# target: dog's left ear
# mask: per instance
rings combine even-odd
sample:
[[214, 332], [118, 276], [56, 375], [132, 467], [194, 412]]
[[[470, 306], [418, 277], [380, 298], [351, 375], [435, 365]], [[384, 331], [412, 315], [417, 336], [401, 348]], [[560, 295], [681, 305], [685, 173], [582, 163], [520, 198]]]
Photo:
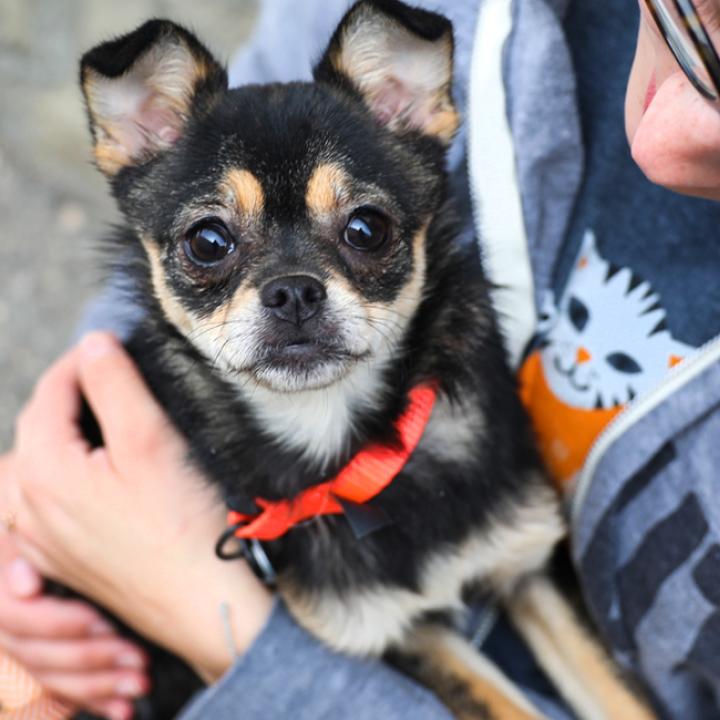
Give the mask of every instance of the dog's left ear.
[[113, 176], [125, 167], [142, 164], [170, 147], [182, 135], [189, 117], [206, 111], [227, 87], [227, 76], [224, 69], [194, 35], [184, 28], [168, 20], [151, 20], [128, 34], [95, 47], [84, 55], [81, 61], [81, 86], [86, 100], [97, 165], [106, 175]]
[[435, 138], [444, 144], [449, 143], [458, 127], [459, 118], [451, 97], [453, 42], [451, 23], [443, 16], [406, 5], [398, 0], [360, 0], [347, 12], [335, 32], [325, 53], [314, 70], [315, 80], [347, 87], [348, 83], [363, 99], [380, 123], [397, 132], [413, 130]]

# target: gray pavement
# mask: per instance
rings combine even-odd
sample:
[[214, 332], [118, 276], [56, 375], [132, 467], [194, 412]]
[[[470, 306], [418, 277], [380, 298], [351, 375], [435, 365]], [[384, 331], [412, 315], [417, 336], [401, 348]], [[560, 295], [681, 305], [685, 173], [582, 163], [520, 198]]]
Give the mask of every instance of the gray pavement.
[[0, 452], [10, 447], [15, 417], [41, 371], [66, 347], [88, 298], [97, 290], [99, 280], [98, 239], [116, 216], [101, 175], [91, 165], [87, 126], [77, 85], [77, 61], [82, 52], [100, 41], [126, 31], [152, 16], [170, 17], [192, 27], [217, 55], [227, 60], [250, 34], [256, 12], [256, 0], [122, 0], [0, 0]]

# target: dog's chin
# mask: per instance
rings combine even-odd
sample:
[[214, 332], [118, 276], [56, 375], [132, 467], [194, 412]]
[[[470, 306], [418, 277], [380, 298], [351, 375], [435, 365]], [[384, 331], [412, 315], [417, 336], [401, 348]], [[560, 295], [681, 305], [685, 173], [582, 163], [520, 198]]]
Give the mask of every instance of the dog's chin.
[[252, 367], [251, 374], [258, 384], [272, 391], [280, 393], [293, 393], [327, 388], [343, 380], [357, 363], [366, 358], [367, 354], [354, 354], [344, 351], [332, 351], [304, 345], [290, 345], [272, 353]]

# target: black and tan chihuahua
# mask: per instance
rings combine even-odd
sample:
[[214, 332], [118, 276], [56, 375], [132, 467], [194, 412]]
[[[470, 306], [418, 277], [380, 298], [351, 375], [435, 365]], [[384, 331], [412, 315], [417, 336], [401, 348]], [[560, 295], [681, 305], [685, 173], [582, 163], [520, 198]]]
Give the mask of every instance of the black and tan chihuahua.
[[[126, 223], [113, 239], [121, 271], [132, 283], [146, 316], [127, 344], [150, 386], [191, 447], [193, 461], [221, 488], [229, 508], [251, 522], [268, 503], [290, 508], [307, 499], [306, 490], [334, 481], [368, 447], [403, 452], [401, 426], [417, 388], [430, 389], [431, 402], [419, 442], [370, 498], [306, 517], [272, 537], [259, 535], [264, 560], [272, 564], [283, 599], [300, 624], [336, 650], [367, 656], [389, 656], [435, 691], [459, 718], [505, 720], [542, 717], [521, 692], [452, 628], [467, 589], [480, 586], [499, 601], [580, 719], [635, 720], [653, 717], [645, 705], [626, 689], [596, 641], [585, 631], [547, 575], [548, 560], [565, 532], [558, 497], [547, 481], [505, 355], [478, 259], [455, 242], [458, 226], [447, 191], [444, 156], [460, 122], [451, 95], [453, 44], [451, 24], [444, 17], [391, 0], [361, 0], [348, 10], [314, 71], [314, 81], [229, 88], [225, 70], [190, 32], [166, 20], [153, 20], [127, 35], [94, 48], [82, 58], [81, 73], [98, 167], [107, 176]], [[157, 691], [140, 715], [150, 718], [169, 718], [186, 698], [186, 683], [161, 680], [167, 665], [155, 662]], [[352, 517], [358, 510], [373, 526], [360, 533]]]

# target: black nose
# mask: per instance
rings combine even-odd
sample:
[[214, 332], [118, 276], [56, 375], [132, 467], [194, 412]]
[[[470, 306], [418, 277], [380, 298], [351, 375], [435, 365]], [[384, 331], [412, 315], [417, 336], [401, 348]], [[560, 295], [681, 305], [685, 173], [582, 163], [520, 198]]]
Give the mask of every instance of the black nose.
[[320, 282], [309, 276], [300, 275], [279, 278], [269, 282], [261, 289], [261, 300], [264, 306], [272, 310], [273, 314], [280, 319], [295, 324], [299, 326], [317, 314], [327, 296], [325, 288]]

